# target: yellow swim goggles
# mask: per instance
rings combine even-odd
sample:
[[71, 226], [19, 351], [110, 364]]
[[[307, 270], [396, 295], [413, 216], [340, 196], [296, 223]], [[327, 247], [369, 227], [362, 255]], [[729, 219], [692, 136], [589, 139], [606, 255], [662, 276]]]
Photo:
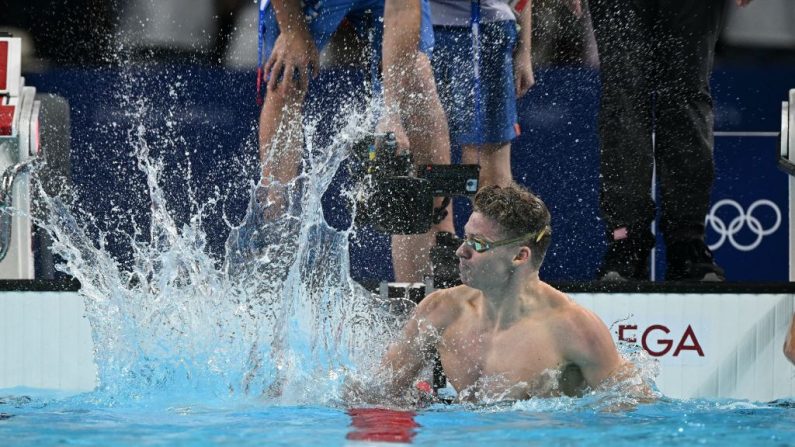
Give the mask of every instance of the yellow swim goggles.
[[478, 253], [482, 253], [497, 247], [511, 244], [513, 243], [526, 241], [535, 237], [535, 242], [537, 243], [547, 234], [551, 234], [551, 229], [547, 226], [538, 232], [531, 232], [515, 238], [506, 239], [499, 241], [490, 241], [477, 237], [469, 236], [464, 239], [463, 244], [465, 244]]

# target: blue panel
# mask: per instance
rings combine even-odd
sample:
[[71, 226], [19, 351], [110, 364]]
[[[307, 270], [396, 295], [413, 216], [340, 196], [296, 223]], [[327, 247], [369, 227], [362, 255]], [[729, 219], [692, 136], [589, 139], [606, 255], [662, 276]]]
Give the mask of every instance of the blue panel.
[[[778, 143], [776, 137], [717, 137], [715, 143], [715, 159], [716, 177], [711, 200], [712, 208], [707, 220], [706, 242], [713, 250], [717, 263], [725, 269], [727, 278], [733, 281], [788, 281], [788, 230], [789, 226], [788, 207], [788, 176], [776, 166]], [[664, 277], [664, 264], [657, 262], [658, 278]], [[664, 250], [658, 250], [658, 260], [664, 256]]]
[[[220, 204], [207, 209], [204, 223], [211, 252], [221, 255], [228, 222], [239, 222], [245, 209], [249, 184], [258, 178], [256, 132], [258, 110], [254, 102], [254, 74], [184, 66], [153, 66], [137, 70], [62, 70], [27, 76], [27, 82], [42, 91], [62, 94], [72, 104], [72, 157], [74, 182], [80, 190], [79, 204], [97, 217], [103, 229], [117, 227], [130, 232], [134, 223], [146, 231], [149, 206], [144, 179], [136, 167], [129, 140], [141, 123], [152, 154], [164, 160], [163, 183], [177, 219], [183, 221], [192, 213], [188, 185], [201, 204], [220, 192]], [[541, 276], [551, 280], [591, 280], [605, 250], [604, 229], [598, 210], [599, 158], [596, 132], [599, 90], [597, 73], [586, 69], [567, 68], [537, 71], [537, 85], [518, 104], [522, 134], [514, 143], [512, 163], [515, 177], [547, 201], [553, 216], [553, 242]], [[740, 252], [727, 241], [715, 253], [731, 280], [755, 281], [786, 280], [787, 254], [786, 176], [775, 169], [775, 138], [716, 138], [716, 181], [713, 200], [734, 199], [745, 212], [758, 200], [771, 200], [778, 206], [783, 219], [774, 233], [763, 237], [754, 251]], [[794, 68], [762, 69], [718, 69], [713, 78], [717, 130], [746, 131], [778, 131], [781, 102], [795, 79]], [[337, 129], [341, 100], [364, 101], [364, 74], [353, 71], [326, 71], [311, 85], [312, 112], [328, 123], [316, 137], [321, 144]], [[358, 279], [391, 279], [388, 237], [363, 228], [355, 235], [351, 249], [352, 275]], [[344, 200], [337, 192], [346, 186], [346, 175], [340, 171], [333, 189], [324, 198], [324, 213], [331, 226], [346, 228], [350, 221]], [[109, 247], [119, 259], [130, 259], [125, 237], [110, 236]], [[752, 215], [767, 229], [776, 218], [771, 208], [759, 204]], [[733, 237], [738, 244], [750, 244], [756, 237], [746, 219]], [[456, 203], [457, 226], [461, 229], [469, 213], [466, 199]], [[734, 218], [727, 206], [716, 213], [729, 228]], [[719, 236], [714, 230], [708, 233], [708, 242], [716, 242]]]
[[520, 101], [518, 110], [522, 134], [515, 142], [512, 153], [513, 172], [516, 179], [538, 194], [547, 204], [552, 215], [553, 241], [542, 269], [542, 277], [551, 280], [592, 279], [606, 246], [603, 227], [598, 209], [599, 173], [599, 160], [597, 134], [597, 119], [599, 86], [597, 73], [587, 70], [568, 69], [564, 70], [542, 70], [537, 73], [537, 85]]

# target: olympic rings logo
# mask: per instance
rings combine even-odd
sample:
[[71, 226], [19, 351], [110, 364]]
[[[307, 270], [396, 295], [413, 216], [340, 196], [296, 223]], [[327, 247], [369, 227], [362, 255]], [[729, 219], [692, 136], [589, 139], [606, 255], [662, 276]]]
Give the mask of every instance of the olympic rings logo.
[[[751, 251], [759, 246], [763, 238], [775, 232], [780, 226], [782, 219], [781, 211], [775, 203], [766, 199], [760, 199], [751, 204], [746, 212], [739, 203], [730, 199], [723, 199], [714, 204], [706, 217], [705, 224], [710, 226], [720, 237], [715, 243], [709, 245], [710, 250], [715, 250], [719, 248], [728, 240], [735, 249], [742, 251]], [[764, 228], [760, 220], [754, 216], [754, 211], [763, 206], [771, 209], [775, 214], [776, 218], [774, 224], [768, 228]], [[734, 238], [746, 225], [750, 231], [757, 236], [750, 244], [742, 244]], [[732, 219], [727, 226], [723, 219], [717, 215], [718, 210], [725, 206], [732, 208], [737, 211], [737, 216]]]

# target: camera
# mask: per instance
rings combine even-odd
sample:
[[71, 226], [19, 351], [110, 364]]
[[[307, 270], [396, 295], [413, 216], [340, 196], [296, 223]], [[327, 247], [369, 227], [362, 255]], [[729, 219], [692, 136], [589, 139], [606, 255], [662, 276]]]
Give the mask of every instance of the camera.
[[[354, 146], [349, 168], [356, 185], [353, 200], [356, 205], [356, 224], [372, 224], [377, 230], [390, 234], [420, 234], [428, 232], [433, 224], [441, 221], [447, 215], [445, 210], [450, 197], [472, 195], [478, 191], [480, 165], [437, 165], [431, 164], [415, 167], [411, 153], [407, 151], [398, 152], [396, 139], [393, 132], [371, 134]], [[434, 209], [433, 197], [447, 197], [440, 209]]]

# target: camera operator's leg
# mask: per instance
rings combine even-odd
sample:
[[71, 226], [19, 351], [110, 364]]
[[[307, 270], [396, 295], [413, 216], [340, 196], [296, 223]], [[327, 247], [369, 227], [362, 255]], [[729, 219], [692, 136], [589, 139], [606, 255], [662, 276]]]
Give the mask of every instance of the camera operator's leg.
[[[287, 15], [286, 23], [280, 23], [272, 3], [265, 10], [263, 30], [264, 49], [267, 56], [265, 67], [266, 72], [272, 70], [267, 80], [263, 79], [267, 86], [267, 90], [259, 121], [259, 149], [262, 172], [261, 184], [267, 186], [272, 182], [289, 183], [300, 173], [303, 148], [302, 121], [302, 110], [310, 79], [317, 75], [319, 67], [317, 52], [324, 47], [346, 15], [355, 7], [373, 9], [373, 5], [359, 5], [362, 1], [355, 2], [336, 0], [304, 5], [303, 13]], [[310, 35], [306, 36], [299, 32], [304, 27], [299, 25], [305, 25]], [[287, 31], [282, 35], [284, 25]]]
[[288, 205], [284, 188], [299, 175], [301, 167], [303, 144], [302, 121], [302, 108], [305, 92], [298, 88], [291, 88], [284, 94], [276, 90], [268, 92], [260, 115], [259, 126], [259, 151], [262, 174], [259, 184], [263, 187], [258, 194], [266, 220], [276, 219], [285, 212]]
[[259, 152], [262, 169], [262, 183], [266, 185], [274, 181], [286, 183], [295, 178], [299, 173], [303, 143], [302, 126], [302, 108], [305, 92], [298, 88], [290, 88], [285, 95], [277, 91], [268, 92], [259, 120]]
[[398, 282], [422, 282], [424, 277], [431, 273], [430, 262], [430, 248], [434, 242], [435, 236], [433, 232], [416, 235], [392, 235], [392, 256], [395, 280]]
[[462, 146], [462, 164], [480, 164], [479, 185], [481, 187], [491, 185], [495, 185], [503, 187], [511, 185], [513, 182], [511, 171], [510, 156], [511, 142], [505, 142], [503, 143], [486, 144], [481, 146], [469, 145]]
[[[421, 52], [417, 60], [414, 80], [411, 84], [412, 94], [407, 96], [413, 98], [404, 118], [407, 125], [406, 130], [415, 159], [416, 164], [450, 164], [450, 150], [449, 133], [445, 114], [438, 97], [428, 56]], [[448, 205], [446, 217], [439, 223], [434, 225], [429, 233], [420, 235], [396, 235], [392, 237], [393, 260], [396, 281], [405, 282], [421, 282], [426, 274], [431, 274], [429, 258], [430, 249], [435, 242], [436, 232], [445, 232], [454, 233], [452, 206]], [[434, 198], [434, 207], [441, 206], [442, 198]]]

